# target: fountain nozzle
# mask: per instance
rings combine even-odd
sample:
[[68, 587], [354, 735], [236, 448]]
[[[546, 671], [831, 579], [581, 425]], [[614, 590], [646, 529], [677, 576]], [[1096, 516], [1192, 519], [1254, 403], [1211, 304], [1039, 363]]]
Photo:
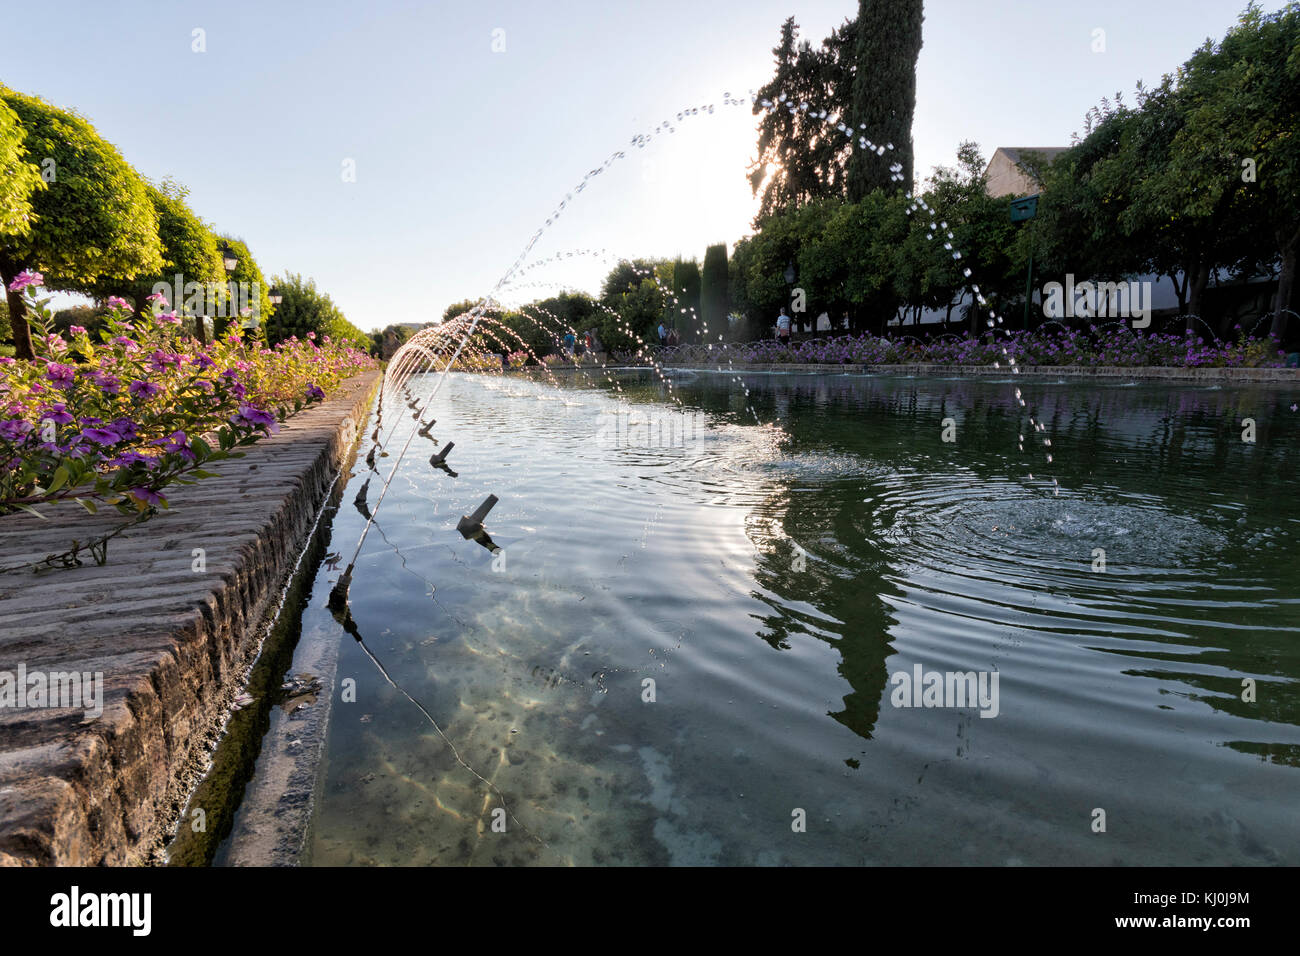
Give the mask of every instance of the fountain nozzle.
[[494, 495], [490, 494], [480, 506], [469, 516], [462, 515], [456, 529], [468, 540], [483, 529], [483, 521], [499, 499]]

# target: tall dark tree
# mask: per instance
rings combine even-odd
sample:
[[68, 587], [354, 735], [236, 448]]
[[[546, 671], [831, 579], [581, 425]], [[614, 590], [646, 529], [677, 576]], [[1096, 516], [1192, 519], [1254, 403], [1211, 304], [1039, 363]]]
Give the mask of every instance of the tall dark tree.
[[[855, 148], [848, 167], [848, 193], [850, 201], [859, 201], [877, 187], [887, 192], [910, 186], [913, 181], [913, 147], [911, 134], [916, 98], [916, 66], [922, 43], [922, 0], [860, 0], [856, 36], [856, 63], [853, 87], [853, 102], [845, 120], [852, 120], [855, 138], [862, 134], [876, 144], [894, 147], [879, 155], [873, 151]], [[897, 163], [902, 165], [902, 182], [893, 181], [890, 167]]]
[[698, 342], [700, 337], [701, 276], [698, 264], [693, 260], [674, 262], [673, 275], [673, 292], [677, 298], [676, 304], [673, 308], [673, 319], [683, 341]]
[[711, 340], [727, 331], [727, 316], [730, 308], [728, 263], [726, 245], [721, 243], [707, 247], [701, 271], [701, 317]]
[[818, 70], [815, 56], [808, 41], [798, 41], [798, 24], [791, 16], [782, 24], [780, 42], [773, 50], [776, 68], [772, 79], [759, 90], [753, 112], [763, 116], [759, 123], [758, 154], [750, 170], [749, 177], [754, 194], [762, 192], [759, 219], [786, 208], [800, 205], [818, 195], [817, 175], [808, 149], [810, 96], [816, 98], [816, 81]]
[[856, 51], [856, 21], [848, 20], [823, 41], [819, 49], [798, 40], [798, 26], [791, 17], [782, 26], [780, 43], [774, 50], [776, 69], [773, 78], [759, 90], [753, 112], [763, 116], [759, 124], [758, 155], [748, 174], [755, 194], [763, 193], [757, 220], [819, 199], [844, 197], [851, 142], [836, 128], [838, 116], [847, 114], [852, 98]]

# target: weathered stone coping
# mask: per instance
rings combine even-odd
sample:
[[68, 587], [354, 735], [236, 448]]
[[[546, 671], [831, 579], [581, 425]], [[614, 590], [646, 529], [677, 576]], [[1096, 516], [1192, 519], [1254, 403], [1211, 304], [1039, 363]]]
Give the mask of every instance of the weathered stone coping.
[[[997, 368], [990, 365], [887, 364], [739, 363], [732, 365], [713, 363], [692, 364], [665, 364], [660, 367], [667, 372], [675, 370], [706, 371], [740, 374], [760, 372], [765, 373], [900, 375], [941, 378], [959, 376], [978, 376], [1071, 379], [1118, 382], [1146, 381], [1203, 384], [1283, 384], [1300, 385], [1300, 368], [1215, 368], [1042, 366], [1038, 367], [1021, 366], [1018, 376], [1007, 365]], [[599, 366], [584, 365], [578, 366], [551, 366], [552, 371], [601, 371]], [[633, 370], [650, 366], [626, 366], [608, 365], [606, 371]]]
[[[285, 421], [278, 434], [244, 450], [246, 456], [210, 467], [218, 476], [174, 490], [168, 510], [118, 536], [109, 545], [107, 565], [45, 572], [0, 574], [0, 672], [78, 671], [103, 674], [103, 713], [88, 721], [82, 708], [0, 709], [0, 864], [114, 865], [146, 862], [156, 853], [206, 759], [259, 645], [260, 620], [291, 568], [336, 475], [349, 464], [381, 375], [371, 371], [348, 380], [334, 397]], [[86, 539], [109, 530], [122, 519], [114, 513], [91, 517], [75, 505], [46, 508], [47, 522], [25, 514], [0, 517], [0, 568], [65, 550], [72, 538]], [[204, 548], [205, 571], [193, 571], [195, 548]]]

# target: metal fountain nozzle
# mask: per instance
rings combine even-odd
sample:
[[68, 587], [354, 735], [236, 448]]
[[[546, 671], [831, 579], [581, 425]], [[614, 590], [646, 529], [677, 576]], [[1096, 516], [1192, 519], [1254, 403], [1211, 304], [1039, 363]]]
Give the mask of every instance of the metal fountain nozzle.
[[448, 442], [446, 446], [440, 451], [431, 456], [430, 460], [430, 464], [436, 467], [444, 464], [447, 456], [454, 446], [454, 442]]
[[456, 529], [467, 539], [472, 537], [483, 529], [483, 522], [493, 507], [497, 504], [499, 499], [494, 495], [490, 494], [480, 506], [469, 516], [462, 515]]

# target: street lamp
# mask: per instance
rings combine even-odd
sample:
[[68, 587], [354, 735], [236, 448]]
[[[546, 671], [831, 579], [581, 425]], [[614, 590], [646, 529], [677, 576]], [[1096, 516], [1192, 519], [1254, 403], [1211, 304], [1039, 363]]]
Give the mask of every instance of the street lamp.
[[223, 264], [225, 269], [228, 273], [234, 272], [238, 265], [238, 259], [234, 251], [228, 243], [223, 241], [219, 246], [219, 250], [223, 258]]
[[[1031, 221], [1036, 217], [1038, 202], [1040, 195], [1036, 193], [1028, 196], [1012, 199], [1010, 206], [1010, 219], [1011, 223]], [[1029, 328], [1029, 321], [1030, 303], [1032, 296], [1033, 258], [1033, 245], [1031, 241], [1028, 264], [1026, 292], [1023, 321], [1023, 327], [1026, 332]]]
[[[787, 266], [784, 272], [784, 277], [787, 285], [792, 287], [797, 277], [796, 270], [793, 261], [790, 261]], [[802, 331], [801, 324], [799, 331]]]
[[273, 286], [268, 289], [268, 299], [272, 305], [277, 305], [281, 304], [283, 298], [281, 292], [278, 287]]

